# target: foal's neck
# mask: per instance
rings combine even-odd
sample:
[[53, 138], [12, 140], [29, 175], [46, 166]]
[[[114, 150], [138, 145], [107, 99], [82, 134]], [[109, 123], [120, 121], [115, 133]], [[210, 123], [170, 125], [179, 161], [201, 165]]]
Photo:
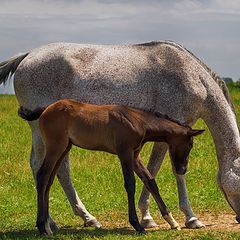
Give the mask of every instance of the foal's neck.
[[145, 123], [145, 135], [144, 142], [150, 141], [161, 142], [167, 142], [170, 137], [186, 134], [188, 128], [179, 124], [179, 123], [160, 117], [156, 117], [151, 114], [148, 116], [146, 116]]

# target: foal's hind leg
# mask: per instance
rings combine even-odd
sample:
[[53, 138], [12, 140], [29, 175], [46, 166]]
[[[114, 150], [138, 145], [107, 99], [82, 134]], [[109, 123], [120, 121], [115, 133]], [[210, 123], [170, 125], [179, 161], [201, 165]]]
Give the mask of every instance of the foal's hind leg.
[[[35, 182], [36, 186], [37, 184], [37, 173], [39, 170], [43, 162], [44, 156], [44, 147], [40, 134], [38, 127], [36, 131], [36, 122], [34, 122], [29, 123], [32, 129], [32, 146], [30, 158], [30, 164]], [[52, 232], [55, 232], [59, 229], [54, 221], [50, 215], [49, 220], [49, 222]], [[38, 121], [37, 124], [38, 126]]]
[[[75, 214], [82, 218], [86, 226], [90, 226], [99, 228], [101, 225], [96, 219], [96, 218], [89, 213], [81, 201], [79, 197], [72, 184], [69, 171], [69, 159], [67, 155], [62, 162], [57, 174], [60, 183], [70, 203]], [[29, 122], [32, 132], [32, 149], [30, 159], [30, 163], [34, 178], [36, 183], [37, 173], [41, 166], [44, 158], [44, 147], [39, 130], [38, 120], [37, 121]], [[53, 232], [57, 230], [57, 226], [54, 221], [50, 217], [50, 225]]]
[[[149, 162], [147, 167], [154, 179], [157, 174], [162, 164], [165, 155], [168, 148], [167, 144], [163, 143], [154, 143], [154, 144]], [[141, 212], [142, 215], [141, 224], [143, 227], [148, 228], [156, 227], [158, 226], [153, 219], [149, 211], [150, 192], [149, 192], [145, 186], [144, 186], [138, 203], [138, 207]]]
[[172, 216], [168, 209], [167, 208], [160, 195], [159, 190], [156, 183], [154, 178], [143, 164], [140, 158], [140, 156], [134, 156], [136, 157], [134, 163], [134, 170], [143, 182], [145, 186], [148, 190], [153, 196], [158, 206], [161, 213], [164, 218], [170, 225], [172, 229], [180, 229], [179, 225]]
[[52, 144], [48, 142], [46, 144], [46, 155], [42, 165], [37, 174], [37, 184], [38, 202], [38, 206], [37, 223], [36, 224], [39, 230], [40, 234], [49, 235], [53, 235], [50, 227], [49, 214], [49, 191], [51, 186], [53, 182], [56, 171], [59, 166], [60, 162], [64, 156], [69, 150], [71, 145], [68, 143], [68, 139], [66, 138], [61, 139], [60, 136], [57, 146], [56, 144]]
[[46, 188], [45, 197], [45, 201], [46, 215], [49, 216], [49, 194], [50, 188], [52, 185], [57, 171], [62, 161], [66, 154], [70, 151], [72, 145], [73, 144], [69, 143], [66, 149], [63, 153], [60, 158], [56, 163], [52, 172], [50, 176], [49, 181]]

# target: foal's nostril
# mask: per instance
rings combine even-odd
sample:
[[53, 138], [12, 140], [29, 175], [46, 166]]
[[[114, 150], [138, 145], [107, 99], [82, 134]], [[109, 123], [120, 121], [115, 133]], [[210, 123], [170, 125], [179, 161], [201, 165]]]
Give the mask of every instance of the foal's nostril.
[[236, 220], [239, 224], [240, 222], [240, 216], [238, 214], [236, 217]]

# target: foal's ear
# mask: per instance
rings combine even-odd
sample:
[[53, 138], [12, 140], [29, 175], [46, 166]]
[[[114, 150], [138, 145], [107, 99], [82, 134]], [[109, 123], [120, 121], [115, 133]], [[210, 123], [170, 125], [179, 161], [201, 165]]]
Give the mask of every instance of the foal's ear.
[[188, 135], [191, 136], [196, 136], [201, 134], [206, 130], [202, 130], [192, 129], [188, 131]]

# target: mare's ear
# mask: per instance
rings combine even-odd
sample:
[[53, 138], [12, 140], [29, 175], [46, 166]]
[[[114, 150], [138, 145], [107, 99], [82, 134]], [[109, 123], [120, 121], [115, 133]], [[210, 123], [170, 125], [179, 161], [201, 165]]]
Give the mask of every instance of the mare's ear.
[[196, 136], [201, 134], [206, 130], [202, 130], [192, 129], [188, 131], [188, 135], [191, 136]]

